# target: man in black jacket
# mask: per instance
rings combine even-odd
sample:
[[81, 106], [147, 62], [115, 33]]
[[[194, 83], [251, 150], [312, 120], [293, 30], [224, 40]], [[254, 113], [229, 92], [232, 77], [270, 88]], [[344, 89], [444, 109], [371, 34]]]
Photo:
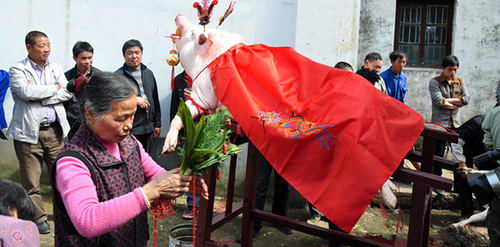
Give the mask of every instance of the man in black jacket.
[[73, 54], [73, 58], [75, 62], [75, 66], [64, 74], [68, 81], [67, 88], [73, 95], [71, 99], [63, 103], [66, 110], [67, 118], [71, 128], [68, 135], [68, 139], [71, 139], [74, 134], [78, 129], [83, 119], [78, 100], [80, 89], [83, 83], [87, 81], [95, 73], [100, 71], [100, 70], [92, 66], [94, 49], [88, 42], [82, 41], [77, 41], [72, 50]]
[[[176, 116], [180, 102], [180, 98], [181, 99], [185, 100], [185, 93], [190, 92], [186, 73], [184, 70], [183, 72], [177, 75], [174, 79], [174, 87], [172, 90], [171, 102], [170, 111], [170, 121], [172, 121], [175, 116]], [[187, 89], [188, 91], [185, 90]]]
[[125, 62], [125, 64], [114, 73], [123, 75], [131, 81], [136, 88], [137, 94], [137, 109], [131, 133], [141, 142], [145, 150], [149, 153], [151, 153], [151, 142], [152, 138], [159, 138], [161, 125], [161, 114], [156, 81], [153, 72], [146, 67], [142, 62], [143, 48], [142, 44], [137, 40], [132, 39], [125, 42], [122, 48], [122, 52]]

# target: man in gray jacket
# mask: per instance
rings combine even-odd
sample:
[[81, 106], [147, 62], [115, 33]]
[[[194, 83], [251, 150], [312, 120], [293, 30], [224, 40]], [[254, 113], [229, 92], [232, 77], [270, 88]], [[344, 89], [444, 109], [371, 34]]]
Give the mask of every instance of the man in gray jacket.
[[66, 118], [66, 114], [62, 102], [69, 100], [72, 96], [66, 89], [67, 81], [60, 65], [48, 60], [51, 51], [50, 42], [46, 34], [38, 31], [31, 31], [26, 35], [25, 42], [28, 53], [28, 57], [20, 61], [10, 68], [10, 86], [14, 102], [13, 116], [7, 133], [7, 137], [14, 139], [14, 146], [20, 167], [21, 183], [26, 190], [33, 204], [35, 215], [35, 220], [40, 233], [45, 234], [50, 233], [50, 228], [47, 222], [47, 216], [44, 210], [40, 188], [40, 179], [43, 161], [49, 166], [49, 170], [56, 158], [57, 153], [62, 146], [62, 141], [70, 129]]
[[[442, 71], [440, 75], [430, 80], [429, 84], [429, 88], [432, 104], [432, 114], [431, 121], [449, 128], [454, 129], [458, 128], [461, 124], [459, 116], [459, 112], [460, 108], [468, 104], [470, 100], [470, 96], [464, 83], [463, 79], [456, 75], [459, 68], [459, 62], [456, 56], [451, 55], [443, 58], [441, 66], [442, 66]], [[435, 148], [435, 155], [443, 157], [445, 149], [446, 142], [438, 141], [437, 140]], [[434, 174], [441, 176], [442, 172], [439, 167], [434, 170]]]

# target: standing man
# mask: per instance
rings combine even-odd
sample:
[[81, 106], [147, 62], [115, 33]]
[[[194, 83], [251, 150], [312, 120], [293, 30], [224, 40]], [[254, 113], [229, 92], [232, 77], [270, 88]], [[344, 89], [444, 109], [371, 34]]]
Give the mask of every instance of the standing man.
[[[269, 184], [271, 180], [271, 175], [274, 175], [274, 191], [272, 201], [272, 206], [271, 213], [287, 217], [289, 193], [290, 190], [288, 183], [271, 165], [260, 152], [258, 152], [257, 159], [256, 182], [255, 180], [256, 187], [255, 204], [255, 208], [259, 210], [264, 210]], [[256, 219], [253, 226], [254, 230], [254, 238], [258, 235], [262, 227], [262, 223], [260, 219]], [[292, 234], [292, 230], [284, 225], [275, 225], [276, 229], [285, 234], [288, 235]]]
[[[485, 132], [484, 139], [483, 141], [488, 149], [495, 149], [500, 150], [500, 93], [498, 90], [496, 96], [497, 100], [497, 104], [491, 111], [487, 113], [483, 122], [482, 127]], [[500, 200], [497, 196], [492, 198], [486, 219], [486, 224], [490, 241], [490, 246], [500, 246]], [[497, 167], [500, 166], [500, 161], [497, 161]]]
[[140, 141], [144, 148], [149, 153], [151, 153], [151, 144], [152, 138], [159, 138], [161, 125], [161, 114], [156, 81], [153, 72], [146, 67], [142, 62], [143, 51], [143, 47], [139, 40], [132, 39], [125, 42], [122, 48], [122, 52], [125, 62], [125, 64], [114, 73], [123, 75], [129, 79], [136, 88], [137, 94], [137, 109], [131, 133]]
[[[459, 117], [459, 109], [470, 102], [470, 96], [465, 86], [464, 80], [456, 75], [459, 68], [459, 62], [456, 56], [451, 55], [443, 58], [441, 66], [442, 66], [442, 72], [439, 76], [432, 79], [429, 84], [429, 89], [432, 102], [432, 114], [431, 121], [449, 128], [454, 129], [458, 128], [461, 125]], [[436, 141], [435, 154], [443, 158], [446, 142], [440, 141]], [[434, 169], [434, 174], [441, 176], [442, 172], [440, 168]]]
[[407, 91], [407, 78], [403, 70], [406, 65], [407, 61], [407, 56], [404, 52], [398, 51], [394, 51], [389, 54], [391, 65], [392, 66], [380, 74], [380, 76], [385, 82], [386, 87], [388, 95], [404, 103], [404, 99]]
[[13, 116], [8, 131], [8, 137], [14, 139], [14, 148], [19, 161], [21, 182], [33, 203], [36, 223], [40, 234], [50, 234], [50, 228], [47, 222], [47, 216], [44, 210], [40, 188], [40, 179], [43, 161], [49, 166], [49, 170], [56, 158], [57, 153], [62, 146], [62, 141], [68, 132], [69, 128], [64, 107], [62, 103], [70, 99], [71, 95], [66, 89], [67, 82], [60, 65], [48, 60], [51, 51], [50, 42], [46, 34], [39, 31], [30, 31], [25, 38], [25, 43], [28, 53], [28, 57], [22, 60], [10, 68], [10, 86], [14, 102]]
[[64, 73], [68, 81], [67, 90], [73, 94], [72, 98], [64, 103], [64, 106], [66, 110], [67, 118], [71, 128], [68, 137], [70, 140], [78, 129], [83, 119], [77, 97], [79, 96], [80, 88], [84, 82], [88, 81], [95, 73], [100, 71], [100, 70], [92, 66], [93, 60], [93, 47], [88, 42], [82, 41], [77, 41], [72, 50], [73, 54], [73, 58], [76, 64], [73, 68]]
[[187, 99], [185, 98], [190, 96], [185, 94], [189, 92], [191, 86], [187, 84], [189, 80], [185, 71], [183, 71], [174, 78], [174, 87], [172, 90], [171, 102], [170, 109], [170, 121], [172, 121], [175, 116], [176, 116], [180, 102], [180, 99], [186, 100]]
[[[365, 69], [367, 69], [374, 72], [378, 74], [379, 73], [381, 69], [383, 64], [383, 60], [382, 56], [378, 53], [377, 52], [373, 52], [366, 55], [363, 65], [359, 71]], [[374, 83], [375, 88], [376, 88], [386, 94], [387, 94], [387, 90], [386, 85], [383, 79], [380, 76], [379, 80]]]

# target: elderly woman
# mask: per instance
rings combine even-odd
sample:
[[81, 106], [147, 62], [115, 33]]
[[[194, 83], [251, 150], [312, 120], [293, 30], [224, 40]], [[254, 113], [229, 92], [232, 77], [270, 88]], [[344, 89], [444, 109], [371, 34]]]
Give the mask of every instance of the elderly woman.
[[[95, 75], [84, 87], [80, 101], [85, 122], [60, 152], [54, 171], [54, 209], [56, 246], [146, 246], [148, 238], [147, 213], [151, 201], [159, 197], [173, 199], [188, 191], [192, 177], [179, 175], [174, 171], [166, 171], [153, 161], [140, 144], [130, 133], [137, 106], [136, 92], [124, 76], [103, 72]], [[208, 198], [207, 187], [200, 178], [198, 190], [204, 198]]]

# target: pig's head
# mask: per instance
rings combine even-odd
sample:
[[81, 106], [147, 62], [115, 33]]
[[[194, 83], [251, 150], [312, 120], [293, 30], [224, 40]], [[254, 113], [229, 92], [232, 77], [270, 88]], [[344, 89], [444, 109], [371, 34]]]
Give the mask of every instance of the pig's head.
[[244, 41], [240, 35], [213, 29], [208, 29], [204, 33], [202, 27], [194, 24], [187, 19], [187, 17], [182, 14], [178, 14], [175, 20], [177, 28], [180, 32], [180, 37], [175, 44], [180, 56], [182, 66], [190, 77], [194, 79], [200, 71], [220, 55], [236, 44], [243, 43]]

